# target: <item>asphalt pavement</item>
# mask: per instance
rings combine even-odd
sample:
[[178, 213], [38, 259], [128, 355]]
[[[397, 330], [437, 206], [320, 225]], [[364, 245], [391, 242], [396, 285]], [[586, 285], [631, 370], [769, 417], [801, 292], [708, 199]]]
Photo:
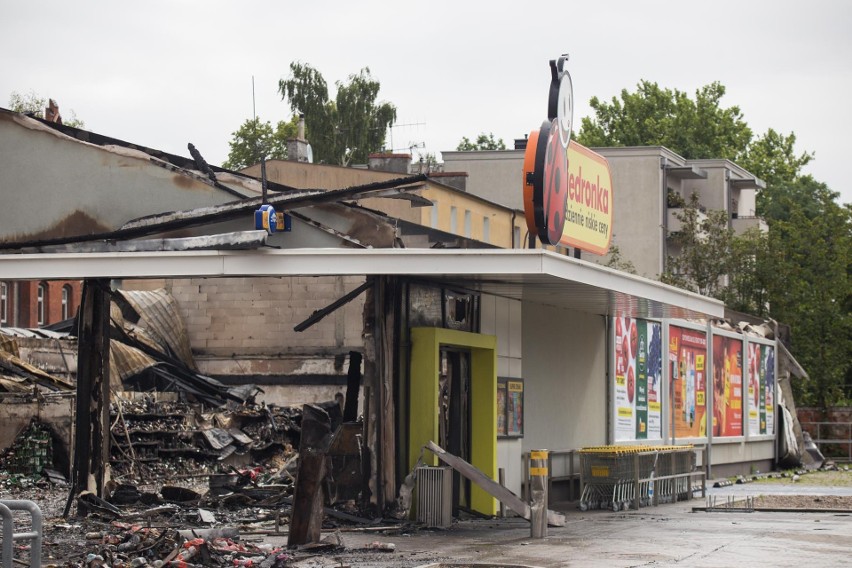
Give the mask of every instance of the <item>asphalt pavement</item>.
[[[355, 568], [431, 566], [435, 567], [468, 566], [604, 567], [608, 568], [653, 566], [704, 567], [758, 566], [810, 568], [848, 566], [852, 557], [852, 514], [828, 511], [816, 513], [738, 512], [694, 512], [693, 507], [704, 507], [707, 503], [699, 497], [693, 500], [619, 512], [600, 510], [581, 512], [574, 506], [564, 507], [567, 519], [565, 527], [550, 527], [545, 538], [531, 539], [529, 523], [519, 518], [462, 521], [445, 530], [416, 530], [401, 534], [345, 533], [343, 537], [348, 548], [367, 547], [377, 541], [394, 543], [395, 553], [340, 559]], [[710, 490], [721, 502], [729, 495], [767, 494], [785, 491], [784, 486], [753, 483]], [[821, 494], [852, 494], [851, 488], [811, 487], [796, 486], [796, 492], [817, 491]]]

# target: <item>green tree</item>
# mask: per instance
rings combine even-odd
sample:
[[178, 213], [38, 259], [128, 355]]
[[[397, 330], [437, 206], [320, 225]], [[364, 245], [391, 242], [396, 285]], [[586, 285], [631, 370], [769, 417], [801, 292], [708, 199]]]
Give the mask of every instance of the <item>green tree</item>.
[[851, 393], [842, 391], [850, 369], [850, 353], [852, 349], [852, 317], [850, 313], [850, 289], [848, 277], [852, 266], [852, 212], [849, 207], [838, 205], [836, 193], [810, 176], [803, 176], [789, 186], [777, 191], [773, 197], [769, 236], [769, 251], [764, 272], [773, 275], [768, 279], [769, 315], [774, 319], [791, 325], [793, 354], [809, 373], [811, 380], [793, 382], [794, 390], [800, 403], [818, 405], [824, 407], [848, 401]]
[[634, 265], [630, 260], [625, 258], [617, 245], [612, 244], [608, 251], [607, 260], [604, 266], [632, 274], [636, 274], [636, 270]]
[[291, 62], [290, 67], [290, 77], [279, 81], [279, 93], [289, 104], [292, 111], [305, 117], [306, 136], [312, 147], [316, 162], [344, 165], [351, 163], [366, 163], [369, 154], [379, 151], [384, 147], [386, 132], [396, 119], [396, 106], [386, 102], [377, 102], [380, 83], [371, 76], [369, 69], [365, 67], [356, 75], [350, 75], [346, 83], [336, 82], [337, 93], [334, 100], [330, 99], [327, 83], [321, 74], [307, 63]]
[[486, 134], [483, 132], [478, 135], [475, 142], [471, 142], [470, 138], [463, 137], [457, 147], [457, 151], [472, 151], [495, 150], [505, 150], [506, 146], [502, 138], [496, 140], [493, 133]]
[[768, 234], [756, 228], [751, 228], [742, 235], [734, 236], [731, 242], [731, 250], [727, 258], [728, 282], [719, 297], [729, 308], [761, 317], [767, 317], [769, 313], [769, 293], [770, 283], [776, 276], [772, 262]]
[[228, 157], [221, 167], [236, 170], [259, 163], [262, 157], [269, 159], [287, 159], [287, 139], [296, 137], [298, 130], [298, 117], [294, 116], [289, 122], [279, 121], [274, 129], [270, 121], [263, 122], [258, 118], [246, 120], [237, 131], [233, 132]]
[[676, 215], [681, 225], [679, 230], [670, 236], [670, 246], [673, 253], [667, 257], [665, 273], [660, 277], [663, 282], [709, 296], [721, 297], [726, 285], [725, 277], [729, 274], [734, 237], [733, 230], [728, 226], [727, 215], [724, 211], [703, 211], [699, 203], [697, 194], [693, 193], [688, 202]]
[[[44, 111], [48, 104], [48, 99], [40, 96], [32, 90], [26, 94], [21, 94], [15, 91], [10, 94], [9, 105], [9, 109], [15, 112], [26, 114], [31, 114], [39, 118], [44, 118]], [[62, 122], [64, 125], [82, 129], [86, 126], [83, 121], [77, 118], [76, 114], [72, 108], [70, 111], [70, 118], [63, 117]]]
[[594, 97], [589, 101], [595, 116], [582, 118], [580, 131], [575, 138], [585, 146], [628, 146], [663, 145], [689, 159], [706, 158], [726, 158], [734, 160], [745, 154], [753, 135], [737, 106], [721, 107], [721, 101], [726, 88], [717, 81], [696, 90], [694, 101], [683, 91], [661, 88], [657, 83], [641, 80], [633, 94], [624, 88], [619, 98], [613, 96], [610, 103]]

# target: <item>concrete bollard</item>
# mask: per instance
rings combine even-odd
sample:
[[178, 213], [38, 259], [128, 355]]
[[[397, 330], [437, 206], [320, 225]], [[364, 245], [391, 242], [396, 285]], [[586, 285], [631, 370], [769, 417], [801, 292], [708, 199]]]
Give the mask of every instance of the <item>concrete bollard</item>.
[[548, 467], [548, 450], [535, 450], [530, 452], [530, 465], [529, 469], [530, 489], [530, 510], [531, 538], [543, 538], [547, 536], [548, 487], [549, 472]]

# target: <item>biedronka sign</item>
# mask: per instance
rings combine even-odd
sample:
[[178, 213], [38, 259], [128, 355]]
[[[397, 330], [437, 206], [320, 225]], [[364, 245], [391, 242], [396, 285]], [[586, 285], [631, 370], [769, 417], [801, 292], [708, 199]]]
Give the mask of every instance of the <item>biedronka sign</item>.
[[570, 139], [573, 116], [573, 89], [570, 75], [564, 67], [569, 57], [564, 55], [550, 62], [552, 76], [548, 99], [548, 116], [539, 129], [530, 132], [525, 153], [522, 182], [524, 195], [525, 216], [529, 230], [545, 244], [567, 246], [600, 255], [608, 254], [613, 230], [613, 188], [608, 162], [605, 158]]

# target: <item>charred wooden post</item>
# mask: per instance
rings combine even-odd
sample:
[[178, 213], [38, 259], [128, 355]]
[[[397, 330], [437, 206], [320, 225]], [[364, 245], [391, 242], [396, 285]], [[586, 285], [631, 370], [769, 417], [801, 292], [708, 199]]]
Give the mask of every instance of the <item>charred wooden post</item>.
[[[99, 497], [103, 497], [109, 456], [109, 316], [110, 306], [108, 290], [109, 282], [105, 279], [92, 279], [84, 281], [78, 331], [78, 360], [75, 435], [75, 448], [72, 473], [72, 493], [77, 494], [88, 490]], [[87, 515], [87, 510], [80, 510], [80, 514]]]
[[323, 483], [327, 470], [327, 452], [331, 437], [331, 425], [328, 412], [314, 405], [304, 405], [303, 410], [299, 462], [294, 490], [291, 517], [287, 545], [291, 547], [320, 541], [324, 502]]
[[375, 287], [374, 306], [376, 311], [375, 322], [375, 351], [377, 376], [376, 393], [376, 410], [378, 417], [377, 431], [378, 445], [377, 451], [380, 455], [377, 464], [379, 503], [381, 511], [388, 504], [393, 503], [396, 493], [395, 469], [396, 449], [395, 422], [394, 384], [396, 301], [395, 291], [397, 279], [389, 277], [380, 277]]

